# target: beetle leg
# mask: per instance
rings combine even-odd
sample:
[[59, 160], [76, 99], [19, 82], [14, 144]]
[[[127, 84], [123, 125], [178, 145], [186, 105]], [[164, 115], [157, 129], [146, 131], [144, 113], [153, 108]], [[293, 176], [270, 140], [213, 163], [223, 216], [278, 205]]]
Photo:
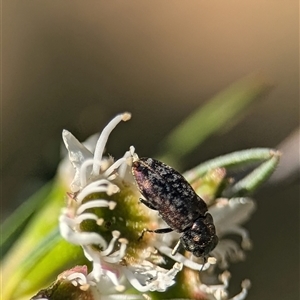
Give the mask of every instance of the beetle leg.
[[155, 210], [157, 210], [155, 207], [148, 202], [146, 202], [148, 201], [142, 198], [140, 198], [140, 202], [147, 206], [149, 208]]
[[160, 234], [168, 233], [173, 231], [173, 229], [171, 228], [162, 228], [160, 229], [152, 230], [148, 229], [144, 229], [141, 234], [141, 235], [138, 240], [141, 240], [146, 232], [150, 232]]
[[160, 234], [172, 232], [174, 230], [171, 228], [160, 228], [162, 229], [151, 230], [147, 230], [148, 232], [152, 232]]

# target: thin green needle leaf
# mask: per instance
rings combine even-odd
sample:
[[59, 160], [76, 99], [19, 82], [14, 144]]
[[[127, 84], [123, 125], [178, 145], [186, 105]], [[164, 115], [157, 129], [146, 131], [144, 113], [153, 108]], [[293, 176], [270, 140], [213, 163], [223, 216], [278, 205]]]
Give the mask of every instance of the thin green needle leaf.
[[257, 76], [249, 76], [234, 84], [214, 97], [205, 105], [197, 110], [172, 131], [162, 144], [162, 149], [160, 157], [165, 163], [173, 165], [179, 157], [183, 157], [190, 153], [207, 138], [216, 132], [228, 125], [229, 121], [234, 121], [242, 114], [255, 99], [257, 99], [264, 94], [270, 89], [270, 85], [264, 80]]
[[248, 175], [234, 185], [226, 192], [225, 191], [225, 196], [233, 197], [234, 196], [241, 196], [248, 195], [255, 191], [258, 187], [268, 179], [274, 171], [278, 164], [280, 159], [281, 153], [278, 151], [272, 151], [272, 157], [255, 169]]
[[261, 163], [268, 160], [273, 157], [276, 150], [271, 149], [267, 148], [253, 148], [255, 149], [250, 149], [239, 151], [233, 152], [207, 161], [184, 173], [185, 178], [191, 183], [192, 183], [200, 177], [204, 176], [208, 171], [218, 168], [225, 168], [228, 170], [232, 169], [236, 169], [240, 167], [245, 167], [251, 165], [255, 163]]

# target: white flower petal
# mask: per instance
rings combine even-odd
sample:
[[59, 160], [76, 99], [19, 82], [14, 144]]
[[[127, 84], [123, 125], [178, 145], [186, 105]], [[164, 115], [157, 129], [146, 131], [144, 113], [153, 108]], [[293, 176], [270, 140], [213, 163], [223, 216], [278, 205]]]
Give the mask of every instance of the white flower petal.
[[93, 154], [81, 143], [68, 131], [67, 130], [63, 130], [62, 134], [63, 140], [67, 149], [69, 153], [69, 158], [75, 168], [80, 168], [82, 163], [86, 160], [92, 158]]
[[[92, 158], [93, 154], [82, 144], [68, 131], [67, 130], [63, 130], [62, 134], [63, 140], [68, 151], [70, 161], [75, 169], [75, 175], [70, 187], [71, 187], [72, 192], [77, 192], [80, 188], [80, 168], [83, 163], [87, 160]], [[91, 166], [90, 169], [91, 171]]]
[[255, 203], [252, 199], [248, 198], [233, 198], [229, 200], [225, 199], [219, 199], [216, 204], [209, 208], [209, 212], [212, 214], [217, 231], [218, 236], [221, 237], [225, 233], [226, 233], [228, 228], [232, 228], [236, 225], [238, 225], [247, 221], [255, 209]]

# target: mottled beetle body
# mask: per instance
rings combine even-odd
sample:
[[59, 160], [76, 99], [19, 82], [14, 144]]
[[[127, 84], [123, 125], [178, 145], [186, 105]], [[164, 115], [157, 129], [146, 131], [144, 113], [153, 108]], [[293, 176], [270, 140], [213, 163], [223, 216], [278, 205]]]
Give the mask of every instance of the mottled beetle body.
[[159, 161], [152, 158], [141, 158], [133, 162], [132, 168], [132, 172], [138, 187], [145, 199], [141, 199], [141, 202], [150, 208], [158, 211], [162, 218], [171, 228], [167, 228], [154, 230], [145, 230], [150, 232], [163, 233], [169, 232], [173, 230], [182, 233], [179, 242], [171, 254], [175, 254], [180, 244], [188, 251], [192, 252], [196, 257], [206, 257], [210, 251], [214, 249], [218, 242], [212, 217], [208, 212], [207, 205], [195, 192], [191, 186], [180, 173], [169, 166]]

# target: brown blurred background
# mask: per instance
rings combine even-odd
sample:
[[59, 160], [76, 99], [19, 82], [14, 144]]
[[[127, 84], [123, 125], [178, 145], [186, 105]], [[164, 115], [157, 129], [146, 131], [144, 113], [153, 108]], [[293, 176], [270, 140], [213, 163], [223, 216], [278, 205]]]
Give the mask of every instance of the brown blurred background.
[[[270, 94], [259, 101], [240, 123], [227, 133], [212, 137], [201, 146], [185, 163], [186, 169], [206, 159], [235, 150], [253, 147], [275, 147], [299, 125], [299, 2], [294, 0], [288, 1], [255, 0], [251, 1], [130, 1], [61, 1], [24, 1], [4, 0], [2, 4], [3, 16], [3, 69], [2, 126], [2, 217], [4, 218], [28, 196], [54, 176], [60, 157], [61, 131], [65, 127], [82, 140], [101, 129], [118, 112], [129, 111], [133, 114], [133, 119], [115, 130], [109, 142], [109, 151], [118, 158], [133, 143], [140, 155], [153, 156], [159, 150], [159, 143], [173, 127], [216, 93], [240, 78], [252, 72], [262, 72], [275, 86]], [[230, 287], [232, 293], [238, 293], [240, 280], [250, 278], [253, 284], [248, 299], [299, 299], [299, 197], [298, 176], [289, 176], [284, 182], [270, 183], [257, 194], [258, 210], [247, 226], [254, 242], [254, 250], [248, 253], [246, 262], [232, 265], [233, 278]]]

